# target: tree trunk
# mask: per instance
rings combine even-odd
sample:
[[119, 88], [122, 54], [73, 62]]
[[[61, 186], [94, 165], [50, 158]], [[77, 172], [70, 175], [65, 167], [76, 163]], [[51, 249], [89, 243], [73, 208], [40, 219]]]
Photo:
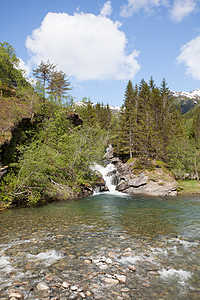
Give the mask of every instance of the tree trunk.
[[196, 158], [196, 156], [194, 160], [194, 164], [196, 175], [196, 179], [199, 180], [199, 178], [197, 166]]

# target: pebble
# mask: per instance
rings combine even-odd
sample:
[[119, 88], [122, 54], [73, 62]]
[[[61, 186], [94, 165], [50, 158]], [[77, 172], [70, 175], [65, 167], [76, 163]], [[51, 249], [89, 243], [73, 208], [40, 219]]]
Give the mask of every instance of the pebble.
[[113, 285], [114, 284], [115, 285], [119, 283], [119, 281], [112, 278], [106, 278], [104, 279], [105, 283]]
[[101, 264], [100, 266], [99, 264], [99, 268], [102, 270], [105, 270], [109, 267], [105, 264]]
[[121, 275], [115, 274], [116, 279], [121, 283], [125, 283], [126, 281], [126, 276], [125, 275]]
[[131, 248], [127, 248], [126, 247], [125, 252], [131, 252]]
[[113, 262], [111, 258], [107, 258], [106, 261], [107, 264], [112, 264], [112, 262]]
[[80, 297], [84, 299], [85, 297], [85, 295], [82, 291], [80, 294], [79, 292]]
[[46, 285], [48, 284], [41, 282], [37, 284], [37, 290], [40, 291], [45, 291], [49, 290], [49, 286]]
[[87, 264], [91, 264], [91, 261], [86, 259], [85, 261], [84, 259], [84, 263]]
[[146, 287], [150, 287], [150, 285], [146, 283], [142, 283], [142, 286]]
[[10, 294], [9, 297], [10, 298], [12, 299], [13, 298], [19, 299], [23, 299], [23, 295], [19, 293], [14, 292]]
[[109, 257], [114, 259], [116, 255], [115, 254], [114, 252], [109, 252], [108, 255]]
[[149, 274], [154, 275], [158, 275], [158, 273], [154, 271], [150, 271]]
[[121, 289], [121, 292], [125, 292], [125, 293], [130, 291], [130, 289], [126, 287], [125, 287]]
[[70, 285], [71, 284], [67, 282], [63, 282], [62, 285], [63, 288], [68, 289]]
[[136, 271], [136, 268], [134, 266], [128, 266], [129, 270], [134, 271], [132, 272]]
[[89, 297], [93, 294], [89, 291], [85, 291], [87, 292], [85, 293], [87, 297]]
[[123, 254], [124, 257], [128, 257], [131, 256], [131, 252], [127, 252]]
[[76, 286], [71, 286], [71, 290], [74, 291], [78, 290], [78, 287]]

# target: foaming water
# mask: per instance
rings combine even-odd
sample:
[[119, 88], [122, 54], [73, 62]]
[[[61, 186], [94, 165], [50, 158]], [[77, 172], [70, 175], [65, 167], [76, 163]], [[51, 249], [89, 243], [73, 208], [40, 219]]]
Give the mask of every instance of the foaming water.
[[102, 176], [110, 193], [115, 194], [117, 193], [116, 188], [116, 187], [113, 183], [113, 176], [112, 172], [116, 169], [114, 165], [111, 163], [110, 163], [105, 167], [102, 166], [96, 163], [94, 163], [91, 167], [92, 170], [94, 171], [98, 171]]
[[49, 251], [42, 252], [35, 255], [30, 254], [26, 255], [28, 256], [30, 260], [35, 261], [40, 261], [42, 262], [48, 266], [49, 266], [53, 263], [61, 259], [63, 256], [60, 252], [53, 250], [47, 250]]
[[13, 267], [12, 267], [8, 256], [2, 255], [0, 258], [0, 272], [9, 273], [13, 270]]
[[182, 270], [183, 269], [177, 270], [173, 268], [167, 270], [165, 269], [160, 270], [162, 271], [158, 271], [158, 273], [162, 279], [168, 282], [171, 281], [177, 280], [178, 284], [182, 286], [185, 286], [186, 282], [191, 278], [192, 274], [191, 272]]

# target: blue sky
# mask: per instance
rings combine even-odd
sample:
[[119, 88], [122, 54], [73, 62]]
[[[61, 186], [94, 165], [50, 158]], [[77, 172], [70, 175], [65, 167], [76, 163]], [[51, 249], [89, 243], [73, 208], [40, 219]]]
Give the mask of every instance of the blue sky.
[[147, 82], [152, 76], [158, 86], [164, 77], [172, 91], [189, 91], [200, 88], [200, 0], [116, 0], [110, 1], [96, 0], [76, 0], [72, 1], [64, 0], [11, 0], [9, 1], [1, 1], [0, 18], [0, 41], [10, 43], [15, 49], [18, 57], [22, 60], [21, 64], [31, 76], [31, 69], [37, 66], [40, 62], [49, 60], [58, 65], [58, 68], [68, 74], [73, 89], [70, 93], [77, 101], [86, 96], [95, 102], [109, 103], [111, 105], [122, 105], [126, 86], [129, 79], [135, 84], [140, 82], [143, 77]]

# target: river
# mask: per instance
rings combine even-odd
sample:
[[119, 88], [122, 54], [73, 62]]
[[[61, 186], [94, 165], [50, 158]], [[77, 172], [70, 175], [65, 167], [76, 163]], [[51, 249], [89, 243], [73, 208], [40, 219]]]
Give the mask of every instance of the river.
[[[159, 198], [138, 196], [134, 197], [120, 194], [103, 193], [68, 203], [60, 202], [36, 208], [20, 208], [8, 210], [0, 213], [0, 299], [6, 299], [14, 293], [26, 299], [119, 299], [200, 299], [200, 198], [195, 196], [190, 197]], [[39, 287], [38, 283], [43, 283], [43, 288]]]

